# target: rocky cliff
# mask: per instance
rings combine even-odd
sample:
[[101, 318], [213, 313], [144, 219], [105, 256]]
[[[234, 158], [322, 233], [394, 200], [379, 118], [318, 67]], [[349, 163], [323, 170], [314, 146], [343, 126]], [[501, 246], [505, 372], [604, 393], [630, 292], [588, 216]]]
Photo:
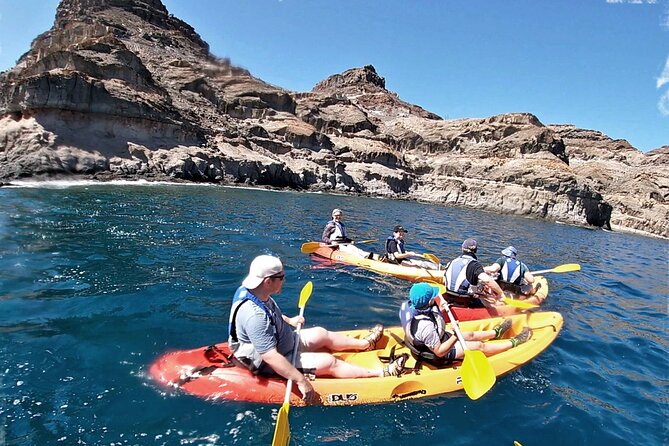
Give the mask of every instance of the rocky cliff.
[[385, 88], [385, 81], [372, 66], [352, 69], [319, 82], [311, 92], [294, 93], [268, 84], [226, 61], [210, 54], [208, 46], [189, 25], [170, 15], [159, 0], [63, 0], [58, 8], [54, 28], [35, 39], [29, 52], [22, 56], [15, 68], [0, 74], [0, 180], [41, 175], [90, 175], [102, 179], [135, 177], [246, 184], [367, 194], [443, 203], [594, 226], [631, 230], [669, 238], [669, 156], [667, 146], [644, 155], [624, 141], [612, 140], [598, 132], [561, 125], [545, 125], [528, 112], [478, 119], [444, 120], [419, 106], [407, 103]]

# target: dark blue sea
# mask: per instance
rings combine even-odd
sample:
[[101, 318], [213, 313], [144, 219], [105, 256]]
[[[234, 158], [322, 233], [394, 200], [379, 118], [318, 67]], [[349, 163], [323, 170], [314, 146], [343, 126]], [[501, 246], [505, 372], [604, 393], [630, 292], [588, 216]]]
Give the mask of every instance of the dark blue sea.
[[[356, 197], [191, 185], [147, 184], [54, 184], [0, 190], [0, 445], [270, 445], [277, 406], [232, 402], [212, 402], [162, 389], [147, 377], [148, 365], [166, 351], [198, 347], [226, 340], [230, 300], [254, 256], [267, 252], [282, 257], [288, 276], [278, 301], [288, 315], [296, 314], [299, 291], [308, 279], [315, 288], [305, 313], [308, 324], [339, 330], [370, 326], [377, 322], [397, 326], [397, 310], [411, 284], [350, 267], [321, 265], [299, 251], [303, 242], [318, 239], [333, 207], [343, 208], [350, 235], [358, 239], [385, 239], [395, 224], [405, 225], [411, 250], [434, 253], [444, 261], [455, 256], [464, 237], [478, 238], [480, 258], [492, 263], [504, 247], [512, 243], [532, 269], [546, 269], [565, 263], [581, 263], [582, 272], [549, 275], [550, 295], [543, 308], [563, 313], [565, 325], [557, 340], [536, 359], [515, 372], [499, 379], [493, 389], [478, 401], [470, 401], [464, 393], [385, 405], [294, 408], [289, 412], [294, 445], [512, 445], [515, 439], [525, 445], [669, 445], [668, 241], [640, 236], [581, 228], [529, 219], [420, 203]], [[381, 241], [368, 246], [380, 252]]]

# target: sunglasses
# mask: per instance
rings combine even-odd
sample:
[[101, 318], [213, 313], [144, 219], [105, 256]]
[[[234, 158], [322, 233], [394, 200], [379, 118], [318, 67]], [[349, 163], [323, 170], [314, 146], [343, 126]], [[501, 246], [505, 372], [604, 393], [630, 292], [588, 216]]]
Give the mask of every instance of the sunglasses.
[[268, 277], [271, 279], [277, 279], [281, 281], [283, 281], [285, 278], [285, 274], [277, 274], [279, 275], [273, 275]]

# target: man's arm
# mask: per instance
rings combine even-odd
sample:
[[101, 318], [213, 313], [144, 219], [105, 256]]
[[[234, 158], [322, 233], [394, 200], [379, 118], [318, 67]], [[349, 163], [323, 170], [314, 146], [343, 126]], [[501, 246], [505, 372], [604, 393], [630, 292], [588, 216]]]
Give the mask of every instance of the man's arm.
[[402, 253], [399, 250], [399, 244], [394, 240], [388, 241], [388, 249], [393, 256], [397, 260], [403, 260], [413, 256], [418, 256], [415, 252], [410, 251]]
[[292, 379], [299, 389], [302, 394], [304, 401], [308, 404], [312, 403], [316, 396], [313, 387], [307, 378], [298, 370], [282, 355], [274, 348], [262, 354], [261, 357], [276, 373], [287, 379]]
[[328, 222], [325, 227], [322, 236], [322, 241], [325, 243], [330, 244], [331, 242], [330, 237], [334, 231], [335, 230], [335, 226], [333, 222]]
[[534, 281], [534, 277], [529, 270], [529, 268], [523, 263], [521, 263], [521, 268], [522, 266], [525, 270], [523, 277], [527, 282], [528, 284], [532, 284]]
[[483, 282], [493, 295], [499, 300], [504, 297], [503, 292], [501, 288], [497, 282], [491, 277], [487, 273], [483, 272], [478, 275], [479, 282]]

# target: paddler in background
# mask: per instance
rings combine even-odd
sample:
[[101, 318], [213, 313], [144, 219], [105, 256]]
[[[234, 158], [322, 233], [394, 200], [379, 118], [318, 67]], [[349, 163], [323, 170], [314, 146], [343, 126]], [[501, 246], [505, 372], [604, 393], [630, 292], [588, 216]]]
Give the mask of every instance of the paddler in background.
[[409, 266], [422, 268], [430, 270], [438, 270], [441, 266], [432, 262], [424, 260], [419, 260], [411, 257], [422, 257], [422, 255], [412, 251], [406, 251], [405, 242], [405, 235], [408, 231], [401, 225], [396, 225], [393, 229], [393, 235], [387, 238], [385, 245], [386, 255], [388, 261], [405, 266]]
[[332, 211], [332, 220], [328, 222], [324, 228], [322, 236], [322, 241], [330, 246], [338, 248], [342, 251], [354, 254], [364, 258], [373, 259], [373, 252], [367, 252], [358, 248], [354, 244], [355, 242], [347, 236], [345, 224], [343, 222], [343, 212], [337, 208]]
[[453, 303], [465, 305], [469, 307], [477, 307], [502, 305], [503, 292], [498, 284], [485, 270], [476, 255], [478, 244], [474, 238], [468, 238], [462, 243], [461, 248], [462, 255], [453, 260], [447, 265], [444, 277], [444, 282], [447, 292], [444, 297]]
[[[400, 355], [384, 367], [369, 369], [339, 360], [327, 352], [373, 350], [383, 335], [384, 327], [378, 323], [366, 337], [358, 339], [317, 327], [302, 329], [300, 333], [299, 345], [295, 347], [295, 338], [292, 328], [304, 323], [303, 316], [285, 317], [271, 296], [280, 293], [285, 279], [285, 272], [281, 261], [277, 257], [262, 255], [255, 258], [250, 265], [249, 273], [235, 293], [232, 303], [229, 330], [229, 345], [236, 359], [253, 372], [263, 375], [279, 375], [296, 383], [307, 404], [314, 402], [317, 397], [311, 384], [305, 374], [338, 378], [358, 378], [396, 376], [403, 374], [406, 355]], [[293, 348], [299, 348], [295, 366], [291, 362]]]
[[496, 279], [502, 290], [512, 292], [516, 294], [529, 297], [533, 295], [537, 290], [533, 285], [535, 281], [534, 278], [526, 264], [517, 259], [518, 250], [513, 246], [509, 246], [500, 252], [504, 256], [499, 258], [494, 263], [484, 268], [487, 273], [493, 276], [497, 275]]

